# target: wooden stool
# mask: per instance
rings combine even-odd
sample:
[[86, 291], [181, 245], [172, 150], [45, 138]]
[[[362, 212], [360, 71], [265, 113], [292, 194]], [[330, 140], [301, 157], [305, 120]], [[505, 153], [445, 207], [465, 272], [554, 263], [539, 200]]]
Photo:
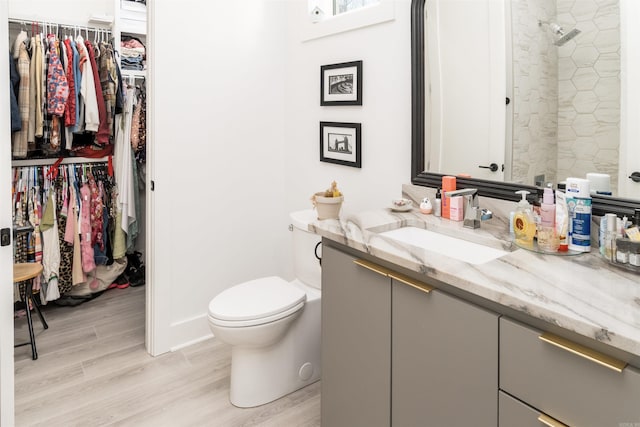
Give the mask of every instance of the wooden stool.
[[32, 359], [35, 360], [38, 358], [36, 347], [29, 301], [32, 301], [35, 308], [40, 318], [45, 330], [49, 328], [40, 309], [40, 306], [36, 299], [33, 298], [33, 279], [41, 274], [43, 270], [43, 266], [39, 263], [15, 263], [13, 269], [13, 280], [14, 284], [22, 282], [27, 282], [24, 288], [20, 292], [20, 297], [25, 306], [29, 332], [30, 341], [25, 343], [14, 345], [14, 347], [24, 346], [30, 343], [32, 351]]

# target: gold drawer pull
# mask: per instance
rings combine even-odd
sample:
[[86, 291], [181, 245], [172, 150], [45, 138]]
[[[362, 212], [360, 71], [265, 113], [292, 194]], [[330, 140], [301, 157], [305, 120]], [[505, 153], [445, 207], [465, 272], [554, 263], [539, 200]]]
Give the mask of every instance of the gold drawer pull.
[[426, 284], [422, 283], [402, 274], [398, 273], [376, 264], [362, 259], [355, 259], [353, 262], [358, 265], [376, 273], [393, 279], [410, 286], [419, 290], [427, 293], [431, 292], [434, 288]]
[[540, 414], [539, 418], [538, 416], [538, 421], [545, 425], [549, 427], [568, 427], [568, 426], [556, 420], [555, 419], [544, 414]]
[[539, 339], [560, 348], [611, 369], [617, 372], [621, 372], [626, 367], [627, 363], [596, 351], [558, 336], [546, 332], [539, 336]]
[[389, 277], [400, 282], [426, 293], [430, 293], [434, 288], [434, 287], [415, 280], [407, 276], [400, 274], [401, 273], [390, 272]]
[[383, 267], [365, 260], [359, 259], [355, 259], [353, 262], [356, 264], [369, 270], [384, 276], [389, 276], [390, 271]]

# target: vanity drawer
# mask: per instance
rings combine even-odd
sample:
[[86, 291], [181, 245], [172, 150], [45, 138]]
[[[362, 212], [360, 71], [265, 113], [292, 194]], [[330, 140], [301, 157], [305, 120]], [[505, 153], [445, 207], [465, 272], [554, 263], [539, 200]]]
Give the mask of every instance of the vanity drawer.
[[563, 425], [542, 413], [507, 394], [499, 390], [499, 427], [541, 427], [545, 425], [550, 425], [560, 427]]
[[542, 332], [503, 317], [500, 322], [500, 388], [542, 412], [569, 426], [617, 427], [621, 425], [640, 423], [640, 371], [630, 366], [624, 367], [618, 372], [584, 357], [588, 350], [572, 347], [581, 354], [579, 355], [540, 339], [545, 337]]

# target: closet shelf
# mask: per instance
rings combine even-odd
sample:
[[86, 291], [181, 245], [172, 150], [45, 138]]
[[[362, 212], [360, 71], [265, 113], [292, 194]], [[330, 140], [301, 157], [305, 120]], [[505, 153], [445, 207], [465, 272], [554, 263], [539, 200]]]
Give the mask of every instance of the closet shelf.
[[147, 74], [146, 70], [133, 70], [121, 69], [121, 73], [123, 77], [143, 78], [147, 78]]
[[[45, 158], [43, 159], [32, 159], [16, 160], [12, 160], [12, 167], [36, 166], [51, 165], [57, 162], [59, 158]], [[105, 156], [105, 157], [96, 158], [78, 157], [64, 157], [60, 164], [88, 163], [94, 163], [107, 162], [109, 157]]]

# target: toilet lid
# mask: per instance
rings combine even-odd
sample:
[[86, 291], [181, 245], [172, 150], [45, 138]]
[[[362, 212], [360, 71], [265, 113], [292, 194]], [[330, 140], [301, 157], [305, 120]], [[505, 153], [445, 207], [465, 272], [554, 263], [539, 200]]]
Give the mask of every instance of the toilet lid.
[[223, 291], [212, 300], [209, 305], [209, 316], [215, 319], [230, 321], [243, 321], [266, 318], [284, 312], [304, 302], [307, 294], [302, 290], [281, 278], [273, 276], [241, 283]]

